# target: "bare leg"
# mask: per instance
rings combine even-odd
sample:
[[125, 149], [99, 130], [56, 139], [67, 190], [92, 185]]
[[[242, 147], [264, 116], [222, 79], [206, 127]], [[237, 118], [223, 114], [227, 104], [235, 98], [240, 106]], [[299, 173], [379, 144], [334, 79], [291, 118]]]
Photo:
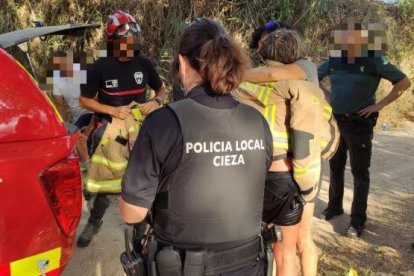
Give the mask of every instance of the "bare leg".
[[283, 243], [277, 243], [273, 244], [274, 254], [275, 254], [276, 270], [276, 276], [297, 276], [296, 259], [296, 245], [298, 240], [298, 236], [299, 224], [291, 226], [282, 226], [283, 238]]
[[317, 274], [318, 251], [316, 246], [312, 239], [311, 228], [311, 223], [314, 211], [315, 203], [307, 203], [304, 207], [304, 209], [301, 222], [299, 224], [298, 251], [299, 250], [301, 256], [301, 260], [302, 276], [316, 276]]

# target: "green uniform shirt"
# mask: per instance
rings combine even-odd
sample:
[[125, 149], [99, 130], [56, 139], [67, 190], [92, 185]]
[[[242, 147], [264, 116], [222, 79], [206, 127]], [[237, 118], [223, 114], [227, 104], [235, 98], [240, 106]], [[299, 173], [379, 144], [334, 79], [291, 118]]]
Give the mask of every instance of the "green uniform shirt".
[[330, 103], [334, 113], [339, 114], [355, 113], [364, 108], [370, 105], [375, 104], [376, 100], [375, 95], [381, 78], [388, 79], [393, 85], [407, 77], [398, 68], [391, 64], [385, 57], [365, 58], [356, 59], [355, 64], [348, 64], [343, 58], [331, 58], [318, 67], [318, 76], [319, 80], [323, 79], [325, 76], [329, 76], [331, 87]]

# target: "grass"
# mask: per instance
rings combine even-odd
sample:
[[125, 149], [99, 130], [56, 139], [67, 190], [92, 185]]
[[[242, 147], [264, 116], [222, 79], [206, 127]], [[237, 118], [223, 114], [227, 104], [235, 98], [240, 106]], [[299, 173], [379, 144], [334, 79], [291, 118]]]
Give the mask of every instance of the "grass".
[[[406, 61], [414, 54], [413, 46], [414, 36], [414, 0], [403, 0], [394, 5], [385, 4], [381, 1], [369, 0], [232, 0], [225, 1], [215, 0], [143, 0], [139, 1], [125, 0], [115, 2], [107, 0], [41, 0], [37, 1], [31, 0], [3, 0], [5, 8], [0, 9], [0, 33], [33, 26], [33, 21], [40, 20], [49, 25], [72, 23], [99, 23], [103, 26], [108, 15], [119, 9], [129, 12], [138, 20], [143, 30], [142, 45], [145, 53], [157, 62], [157, 67], [164, 80], [168, 82], [168, 69], [171, 58], [175, 53], [177, 42], [186, 22], [190, 22], [197, 17], [209, 17], [219, 20], [229, 31], [234, 36], [246, 46], [252, 32], [255, 27], [269, 20], [280, 20], [292, 25], [302, 33], [307, 44], [309, 58], [317, 63], [327, 57], [327, 44], [331, 29], [344, 18], [350, 16], [361, 18], [365, 22], [383, 22], [387, 27], [387, 34], [390, 41], [388, 55], [393, 63], [399, 64], [414, 82], [413, 75], [414, 64]], [[37, 75], [44, 79], [50, 53], [54, 50], [60, 49], [65, 50], [70, 49], [90, 53], [99, 48], [104, 40], [102, 28], [79, 38], [52, 37], [43, 42], [38, 39], [31, 41], [29, 45]], [[399, 113], [397, 117], [391, 113], [390, 118], [394, 117], [413, 120], [413, 95], [407, 94], [401, 103], [392, 105], [393, 112]], [[13, 49], [15, 55], [19, 50]]]

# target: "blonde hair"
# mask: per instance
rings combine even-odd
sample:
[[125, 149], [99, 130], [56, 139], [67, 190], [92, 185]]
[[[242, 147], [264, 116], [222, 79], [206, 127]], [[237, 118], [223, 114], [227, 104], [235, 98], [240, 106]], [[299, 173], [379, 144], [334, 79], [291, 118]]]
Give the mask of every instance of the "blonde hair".
[[280, 29], [275, 31], [268, 35], [259, 51], [259, 53], [263, 59], [276, 61], [284, 64], [288, 64], [293, 63], [300, 59], [304, 58], [304, 46], [302, 41], [299, 35], [296, 31], [288, 29]]

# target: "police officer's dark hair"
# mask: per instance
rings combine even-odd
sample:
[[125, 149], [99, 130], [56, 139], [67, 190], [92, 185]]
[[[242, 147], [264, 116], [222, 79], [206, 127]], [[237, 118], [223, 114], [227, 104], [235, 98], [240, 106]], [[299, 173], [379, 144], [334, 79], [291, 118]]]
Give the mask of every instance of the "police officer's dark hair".
[[[221, 25], [211, 19], [205, 18], [201, 18], [193, 22], [184, 32], [179, 43], [179, 54], [187, 58], [192, 68], [196, 70], [200, 75], [204, 82], [208, 83], [215, 94], [225, 94], [236, 88], [242, 80], [245, 69], [249, 66], [249, 60], [247, 56], [240, 46], [232, 39]], [[177, 79], [178, 73], [178, 54], [172, 64], [170, 75], [173, 79]]]
[[260, 54], [264, 60], [271, 60], [279, 62], [284, 64], [288, 64], [293, 63], [300, 59], [304, 58], [304, 47], [301, 39], [299, 35], [296, 31], [287, 29], [281, 29], [272, 33], [267, 37], [258, 53]]
[[283, 28], [290, 29], [292, 28], [288, 25], [284, 23], [273, 21], [268, 21], [268, 22], [263, 25], [262, 25], [255, 29], [253, 33], [252, 32], [251, 40], [249, 45], [250, 49], [254, 50], [258, 49], [259, 45], [259, 42], [264, 35], [267, 35], [277, 30]]

